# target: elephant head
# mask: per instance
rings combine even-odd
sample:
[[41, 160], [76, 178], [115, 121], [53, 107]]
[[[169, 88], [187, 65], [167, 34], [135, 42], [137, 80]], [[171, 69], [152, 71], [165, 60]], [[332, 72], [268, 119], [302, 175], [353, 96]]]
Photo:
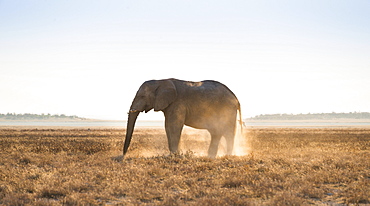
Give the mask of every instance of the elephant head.
[[140, 112], [148, 112], [154, 108], [154, 111], [162, 111], [168, 107], [177, 97], [177, 93], [176, 88], [174, 84], [171, 80], [150, 80], [152, 81], [147, 81], [143, 83], [137, 92], [135, 97], [132, 103], [128, 114], [128, 118], [126, 134], [123, 151], [123, 155], [125, 155], [127, 151], [130, 144], [136, 120]]

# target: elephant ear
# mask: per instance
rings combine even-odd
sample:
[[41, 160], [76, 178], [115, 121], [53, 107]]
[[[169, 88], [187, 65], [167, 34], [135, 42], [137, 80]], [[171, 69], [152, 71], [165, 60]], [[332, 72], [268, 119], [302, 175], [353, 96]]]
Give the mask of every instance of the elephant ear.
[[168, 80], [163, 80], [159, 82], [159, 86], [156, 91], [154, 107], [154, 111], [160, 111], [166, 108], [176, 99], [177, 95], [177, 91], [175, 86], [172, 81]]

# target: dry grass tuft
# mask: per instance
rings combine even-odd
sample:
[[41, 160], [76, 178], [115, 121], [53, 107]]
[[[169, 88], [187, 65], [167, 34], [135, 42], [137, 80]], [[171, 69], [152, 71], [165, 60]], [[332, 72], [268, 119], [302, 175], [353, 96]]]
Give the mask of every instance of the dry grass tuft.
[[135, 132], [128, 155], [122, 162], [120, 157], [125, 131], [117, 129], [45, 129], [41, 130], [31, 129], [0, 129], [0, 205], [100, 205], [104, 204], [143, 205], [305, 205], [309, 204], [328, 205], [332, 204], [365, 205], [370, 203], [370, 129], [249, 129], [244, 136], [248, 138], [250, 155], [244, 156], [226, 156], [210, 159], [202, 155], [206, 153], [210, 139], [206, 132], [187, 129], [183, 132], [182, 147], [184, 153], [180, 154], [168, 155], [167, 140], [163, 129], [139, 129]]

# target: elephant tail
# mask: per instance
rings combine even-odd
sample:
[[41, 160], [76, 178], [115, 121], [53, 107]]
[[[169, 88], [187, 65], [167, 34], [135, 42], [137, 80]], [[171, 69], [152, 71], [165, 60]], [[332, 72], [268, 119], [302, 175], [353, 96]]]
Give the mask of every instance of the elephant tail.
[[243, 133], [243, 122], [241, 108], [239, 101], [238, 104], [238, 108], [237, 108], [239, 112], [239, 121], [241, 132], [242, 135]]

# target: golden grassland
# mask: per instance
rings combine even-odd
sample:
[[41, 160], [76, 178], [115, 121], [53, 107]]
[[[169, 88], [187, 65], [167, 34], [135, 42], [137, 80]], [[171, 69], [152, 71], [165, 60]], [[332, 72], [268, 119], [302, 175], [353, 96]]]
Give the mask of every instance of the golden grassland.
[[0, 133], [0, 205], [161, 205], [338, 205], [343, 204], [370, 205], [370, 129], [286, 129], [282, 128], [246, 129], [244, 136], [248, 140], [249, 154], [245, 156], [223, 156], [213, 159], [202, 156], [207, 150], [210, 138], [206, 132], [186, 128], [182, 137], [182, 154], [168, 155], [167, 140], [163, 129], [136, 128], [128, 155], [124, 161], [118, 161], [125, 133], [125, 129], [11, 129], [1, 128]]

